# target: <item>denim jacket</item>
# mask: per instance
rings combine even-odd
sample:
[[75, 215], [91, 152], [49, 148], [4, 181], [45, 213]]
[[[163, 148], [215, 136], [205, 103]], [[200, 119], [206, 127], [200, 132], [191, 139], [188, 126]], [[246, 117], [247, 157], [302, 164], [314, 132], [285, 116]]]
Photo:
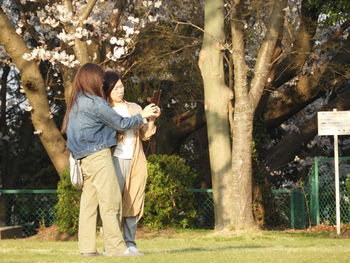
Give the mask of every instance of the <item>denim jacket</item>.
[[116, 145], [116, 130], [123, 131], [134, 127], [143, 123], [141, 114], [138, 114], [131, 117], [123, 117], [117, 114], [108, 104], [106, 100], [97, 96], [89, 94], [86, 96], [81, 93], [79, 93], [76, 100], [71, 109], [67, 126], [67, 147], [71, 152], [75, 159], [80, 159], [91, 154]]

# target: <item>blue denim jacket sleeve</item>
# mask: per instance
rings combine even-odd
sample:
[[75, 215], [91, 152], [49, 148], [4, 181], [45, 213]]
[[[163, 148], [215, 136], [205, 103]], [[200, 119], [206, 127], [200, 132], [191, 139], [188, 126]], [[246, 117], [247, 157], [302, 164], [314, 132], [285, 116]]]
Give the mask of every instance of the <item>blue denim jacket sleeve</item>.
[[100, 103], [97, 103], [96, 107], [94, 107], [96, 116], [100, 119], [100, 121], [106, 125], [107, 126], [115, 130], [122, 131], [124, 131], [139, 125], [143, 124], [143, 119], [141, 114], [138, 114], [131, 117], [123, 117], [115, 112], [108, 104], [104, 99], [100, 98], [99, 97]]

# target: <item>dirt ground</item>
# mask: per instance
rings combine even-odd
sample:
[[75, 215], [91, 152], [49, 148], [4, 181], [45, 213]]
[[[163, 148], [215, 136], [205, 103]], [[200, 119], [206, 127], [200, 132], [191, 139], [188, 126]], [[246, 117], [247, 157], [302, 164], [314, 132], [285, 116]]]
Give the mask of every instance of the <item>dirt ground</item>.
[[[43, 241], [73, 241], [77, 240], [77, 236], [70, 236], [66, 234], [58, 232], [58, 226], [54, 225], [52, 226], [38, 229], [38, 233], [33, 236], [27, 238], [32, 239]], [[328, 233], [330, 237], [345, 238], [350, 238], [350, 225], [343, 225], [341, 228], [341, 235], [339, 236], [336, 235], [336, 227], [327, 225], [318, 225], [320, 226], [309, 227], [311, 228], [301, 230], [289, 229], [281, 231], [287, 233], [307, 233], [311, 232]], [[137, 238], [150, 238], [162, 236], [174, 236], [180, 232], [172, 229], [158, 230], [151, 230], [147, 228], [143, 227], [138, 229], [137, 234]]]
[[[73, 241], [77, 240], [77, 236], [76, 235], [70, 236], [66, 234], [58, 232], [58, 227], [57, 225], [53, 225], [49, 227], [44, 227], [37, 230], [37, 234], [29, 237], [26, 239], [33, 239], [41, 241]], [[149, 238], [163, 236], [172, 236], [178, 233], [176, 230], [169, 229], [161, 230], [152, 230], [145, 228], [138, 228], [136, 238]]]

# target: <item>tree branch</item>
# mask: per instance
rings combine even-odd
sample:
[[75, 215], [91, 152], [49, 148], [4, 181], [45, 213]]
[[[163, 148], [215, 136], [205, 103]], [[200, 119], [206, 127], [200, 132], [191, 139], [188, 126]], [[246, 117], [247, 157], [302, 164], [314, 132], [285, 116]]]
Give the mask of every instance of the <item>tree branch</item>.
[[97, 1], [98, 0], [90, 0], [87, 4], [85, 8], [82, 12], [78, 17], [79, 17], [79, 20], [81, 23], [88, 18], [94, 7]]
[[258, 53], [257, 59], [254, 70], [254, 77], [252, 81], [251, 88], [249, 93], [251, 101], [255, 108], [261, 97], [264, 88], [266, 84], [267, 77], [270, 71], [271, 64], [271, 60], [273, 55], [275, 46], [278, 39], [279, 33], [283, 25], [284, 12], [283, 10], [287, 4], [287, 0], [276, 0], [272, 12], [268, 30]]
[[241, 16], [242, 12], [241, 9], [242, 2], [241, 4], [240, 0], [236, 0], [232, 3], [231, 14], [231, 23], [232, 45], [232, 53], [231, 55], [234, 67], [234, 86], [235, 98], [238, 103], [240, 98], [244, 97], [248, 95], [247, 70], [247, 65], [245, 59], [244, 29], [244, 28]]
[[[277, 144], [270, 149], [268, 154], [265, 160], [265, 165], [263, 166], [268, 166], [271, 170], [282, 169], [286, 166], [288, 162], [292, 161], [297, 154], [302, 150], [305, 145], [317, 135], [317, 114], [309, 120], [300, 128], [300, 132], [296, 134], [290, 134], [285, 137]], [[339, 94], [324, 107], [320, 110], [327, 111], [336, 108], [339, 110], [350, 110], [350, 89], [344, 89], [344, 91]]]

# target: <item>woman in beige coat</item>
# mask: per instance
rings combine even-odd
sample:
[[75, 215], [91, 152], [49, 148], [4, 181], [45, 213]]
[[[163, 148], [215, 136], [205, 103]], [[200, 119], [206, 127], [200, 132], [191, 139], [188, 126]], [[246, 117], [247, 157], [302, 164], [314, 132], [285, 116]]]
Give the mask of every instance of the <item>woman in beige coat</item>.
[[[135, 238], [138, 220], [143, 216], [145, 188], [147, 177], [147, 164], [145, 155], [143, 149], [141, 140], [148, 140], [156, 132], [156, 128], [154, 124], [155, 120], [160, 114], [160, 109], [156, 105], [156, 111], [155, 116], [150, 118], [141, 125], [118, 134], [117, 138], [118, 142], [113, 155], [113, 160], [115, 167], [118, 181], [122, 195], [122, 202], [123, 230], [124, 240], [130, 252], [142, 255], [138, 250], [136, 245]], [[104, 82], [104, 90], [110, 104], [117, 113], [124, 117], [134, 116], [143, 110], [138, 104], [124, 101], [124, 87], [119, 75], [114, 72], [109, 71], [105, 73]]]

